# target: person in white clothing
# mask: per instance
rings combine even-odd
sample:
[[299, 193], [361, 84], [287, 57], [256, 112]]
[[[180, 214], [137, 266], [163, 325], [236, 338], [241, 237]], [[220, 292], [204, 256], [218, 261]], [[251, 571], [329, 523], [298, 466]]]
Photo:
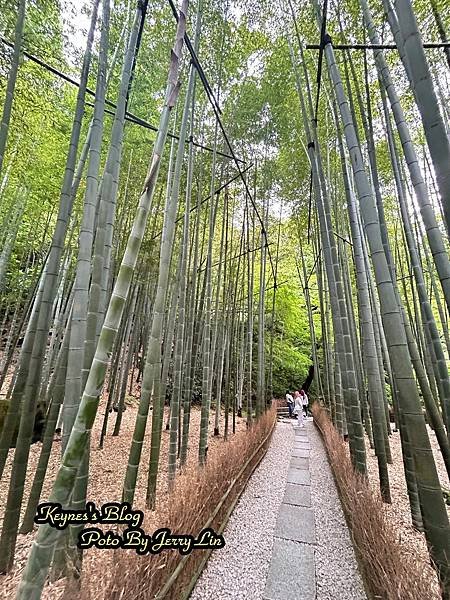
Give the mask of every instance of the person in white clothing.
[[306, 393], [302, 388], [300, 391], [300, 392], [304, 414], [306, 417], [308, 414], [308, 408], [309, 402], [308, 397]]
[[297, 417], [299, 426], [302, 427], [304, 426], [303, 416], [303, 412], [302, 399], [300, 392], [296, 391], [294, 395], [294, 413]]

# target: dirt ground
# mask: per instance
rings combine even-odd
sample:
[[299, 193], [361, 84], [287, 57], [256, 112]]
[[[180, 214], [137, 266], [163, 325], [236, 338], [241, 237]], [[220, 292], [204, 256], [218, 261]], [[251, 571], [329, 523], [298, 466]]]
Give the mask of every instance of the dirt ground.
[[[104, 411], [104, 401], [100, 405], [94, 426], [91, 444], [91, 457], [88, 499], [99, 505], [120, 499], [139, 400], [130, 397], [123, 416], [120, 436], [112, 437], [115, 413], [110, 414], [109, 431], [102, 451], [98, 446]], [[434, 573], [430, 565], [424, 534], [412, 528], [402, 460], [400, 436], [397, 431], [390, 436], [390, 442], [393, 464], [388, 465], [390, 480], [392, 504], [385, 504], [385, 509], [406, 551], [411, 547], [419, 550], [425, 568]], [[133, 507], [145, 511], [147, 526], [153, 522], [156, 529], [158, 511], [162, 510], [169, 497], [167, 492], [168, 432], [163, 428], [156, 512], [151, 513], [145, 509], [145, 500], [150, 449], [151, 414], [150, 412], [146, 433], [137, 484], [136, 494]], [[18, 536], [14, 568], [7, 576], [0, 576], [0, 599], [13, 599], [36, 531], [29, 534]], [[187, 469], [196, 468], [200, 423], [200, 409], [193, 406], [191, 415], [190, 442]], [[48, 497], [60, 461], [61, 443], [57, 438], [54, 443], [48, 469], [48, 473], [41, 498], [42, 502]], [[429, 428], [429, 435], [441, 483], [445, 489], [449, 487], [446, 471], [434, 433]], [[367, 460], [370, 485], [379, 494], [377, 459], [366, 438]], [[34, 472], [39, 456], [41, 444], [36, 442], [31, 449], [25, 492], [25, 502], [21, 509], [23, 515]], [[2, 519], [8, 491], [9, 477], [14, 451], [10, 450], [4, 476], [0, 483], [0, 516]], [[46, 586], [42, 598], [49, 600], [57, 600], [63, 596], [64, 580]], [[208, 450], [208, 456], [219, 451], [223, 436], [213, 437], [214, 417], [213, 411], [210, 416]], [[91, 567], [95, 561], [99, 562], [99, 550], [91, 549], [85, 553], [84, 566], [91, 574], [97, 571]], [[236, 417], [236, 432], [243, 432], [246, 428], [245, 419]], [[224, 418], [222, 413], [220, 420], [220, 432], [223, 433]], [[166, 424], [168, 416], [167, 406], [163, 417]], [[231, 414], [229, 426], [231, 432]]]
[[[127, 463], [136, 417], [138, 401], [131, 397], [123, 415], [120, 436], [112, 437], [116, 413], [111, 413], [103, 450], [98, 447], [104, 412], [104, 401], [100, 405], [94, 425], [91, 444], [90, 475], [88, 489], [88, 500], [93, 501], [97, 506], [112, 501], [120, 501]], [[14, 598], [16, 589], [27, 560], [29, 551], [37, 529], [32, 534], [18, 535], [14, 567], [8, 575], [0, 576], [0, 598], [9, 600]], [[133, 508], [143, 510], [146, 515], [146, 523], [151, 522], [153, 513], [145, 510], [145, 502], [150, 451], [151, 411], [146, 431]], [[169, 432], [165, 430], [168, 414], [168, 407], [165, 408], [157, 494], [156, 514], [167, 499], [167, 480]], [[200, 409], [194, 406], [191, 413], [190, 438], [187, 469], [195, 468], [197, 463], [200, 422]], [[41, 501], [45, 501], [48, 497], [58, 468], [61, 455], [61, 442], [55, 438]], [[26, 480], [25, 493], [21, 516], [23, 515], [42, 444], [32, 444]], [[14, 450], [10, 450], [4, 475], [0, 483], [0, 517], [2, 520], [8, 492], [9, 480]], [[209, 426], [208, 457], [218, 451], [223, 440], [224, 414], [220, 419], [220, 436], [214, 438], [214, 413], [211, 412]], [[56, 600], [62, 596], [64, 579], [56, 584], [46, 587], [42, 597], [51, 600]], [[84, 553], [84, 568], [89, 568], [89, 563], [95, 560], [96, 554], [100, 550], [92, 549]], [[236, 416], [236, 433], [247, 430], [245, 420]], [[229, 429], [231, 435], [232, 417], [230, 413]]]
[[[388, 468], [392, 504], [384, 504], [386, 512], [406, 551], [410, 548], [415, 548], [423, 560], [423, 568], [428, 569], [436, 579], [436, 586], [438, 585], [438, 581], [430, 562], [424, 534], [419, 532], [412, 526], [411, 517], [403, 466], [400, 436], [400, 432], [393, 432], [389, 439], [393, 463]], [[430, 440], [441, 485], [445, 488], [449, 489], [449, 481], [438, 443], [433, 431], [427, 426]], [[377, 460], [373, 449], [370, 449], [369, 441], [366, 436], [367, 463], [370, 483], [375, 492], [379, 494], [379, 484]], [[450, 516], [450, 507], [446, 508]]]

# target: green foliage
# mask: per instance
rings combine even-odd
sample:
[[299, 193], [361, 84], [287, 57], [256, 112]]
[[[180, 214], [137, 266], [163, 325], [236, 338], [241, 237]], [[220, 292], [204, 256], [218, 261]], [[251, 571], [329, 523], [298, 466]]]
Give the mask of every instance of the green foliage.
[[[284, 397], [286, 389], [294, 390], [299, 389], [307, 374], [311, 362], [309, 329], [306, 314], [301, 305], [302, 301], [296, 286], [291, 284], [283, 285], [277, 290], [275, 308], [275, 318], [273, 322], [273, 330], [271, 320], [267, 325], [268, 329], [267, 333], [266, 352], [270, 350], [270, 336], [273, 331], [273, 391], [275, 397]], [[268, 303], [271, 304], [273, 291], [268, 294]]]
[[[274, 264], [280, 204], [283, 210], [277, 277], [278, 285], [275, 308], [273, 354], [274, 389], [277, 395], [300, 383], [311, 363], [311, 347], [305, 302], [298, 276], [298, 238], [301, 234], [306, 270], [312, 273], [309, 283], [312, 305], [319, 306], [317, 284], [314, 273], [315, 253], [306, 239], [310, 198], [310, 166], [305, 152], [303, 127], [286, 35], [296, 44], [295, 32], [290, 17], [286, 23], [276, 3], [237, 2], [227, 8], [225, 3], [205, 2], [199, 57], [223, 112], [222, 118], [237, 154], [249, 163], [258, 157], [257, 200], [260, 206], [264, 197], [270, 199], [269, 236]], [[7, 271], [7, 302], [30, 289], [42, 265], [54, 227], [77, 89], [29, 60], [24, 60], [19, 71], [4, 167], [0, 180], [0, 221], [4, 230], [19, 190], [24, 185], [27, 203]], [[76, 3], [72, 0], [28, 0], [24, 42], [25, 48], [76, 79], [79, 75], [85, 32], [80, 31], [77, 19], [90, 13], [92, 2]], [[149, 4], [128, 109], [155, 126], [163, 98], [169, 55], [175, 24], [169, 5], [161, 0]], [[148, 157], [156, 133], [129, 121], [125, 128], [117, 214], [121, 217], [114, 237], [119, 262], [148, 165]], [[398, 212], [387, 145], [381, 125], [378, 83], [370, 54], [368, 58], [369, 82], [380, 181], [383, 191], [389, 234], [399, 240]], [[332, 187], [337, 198], [344, 198], [335, 133], [326, 91], [328, 83], [324, 72], [318, 111], [318, 129], [329, 171], [338, 173]], [[328, 28], [336, 39], [362, 42], [360, 6], [356, 0], [329, 11]], [[194, 139], [212, 147], [215, 120], [200, 83], [197, 84], [197, 122], [204, 116], [201, 130], [197, 126]], [[109, 60], [116, 49], [124, 23], [129, 22], [136, 4], [120, 0], [114, 3], [111, 21]], [[205, 198], [209, 195], [212, 154], [198, 149], [194, 174], [195, 197]], [[294, 6], [301, 36], [305, 43], [319, 42], [310, 4]], [[244, 203], [241, 184], [236, 182], [229, 188], [230, 204], [237, 205], [233, 245], [238, 255]], [[14, 33], [15, 2], [0, 0], [0, 32], [9, 40]], [[149, 271], [158, 264], [159, 243], [155, 243], [149, 226], [142, 245], [143, 263]], [[273, 275], [269, 262], [267, 267], [266, 332], [267, 357], [270, 345]], [[74, 233], [68, 244], [76, 256], [79, 218], [86, 181], [83, 176], [73, 212]], [[6, 47], [0, 46], [0, 103], [3, 99], [11, 52]], [[313, 103], [316, 92], [317, 51], [305, 50]], [[124, 49], [119, 49], [117, 61], [106, 96], [116, 101]], [[166, 151], [161, 169], [161, 184], [155, 195], [155, 205], [165, 199], [169, 151]], [[215, 183], [237, 174], [232, 161], [218, 161]], [[417, 121], [411, 91], [400, 85], [409, 123]], [[365, 104], [363, 53], [355, 52], [352, 57]], [[112, 115], [106, 114], [102, 160], [103, 166], [111, 130]], [[406, 81], [396, 53], [387, 53], [399, 82]], [[162, 203], [149, 222], [156, 233], [162, 230]], [[189, 61], [186, 54], [182, 64], [180, 101], [182, 105]], [[424, 24], [428, 40], [439, 40], [434, 22]], [[95, 88], [98, 30], [89, 82]], [[81, 140], [86, 134], [93, 107], [86, 105]], [[360, 110], [355, 97], [355, 110], [359, 131], [364, 143]], [[321, 340], [320, 313], [314, 313], [317, 340]], [[187, 28], [192, 35], [195, 11], [192, 2]], [[172, 118], [170, 129], [178, 132], [180, 114]], [[414, 125], [414, 137], [421, 144], [424, 132]], [[418, 15], [426, 14], [426, 3], [418, 2]], [[342, 36], [336, 18], [340, 13], [345, 26]], [[218, 257], [220, 237], [214, 240], [214, 256]], [[376, 10], [376, 22], [381, 28], [382, 10]], [[255, 270], [255, 294], [258, 290], [258, 265]], [[228, 151], [219, 133], [219, 149]], [[259, 229], [255, 226], [255, 245], [259, 245]], [[219, 214], [223, 216], [223, 198], [219, 198]], [[201, 211], [203, 221], [207, 217], [207, 203]], [[234, 260], [229, 273], [236, 273], [237, 264]], [[431, 53], [432, 62], [438, 63], [438, 54]], [[444, 0], [435, 0], [439, 9], [445, 5]], [[315, 211], [312, 205], [312, 221], [314, 230]], [[353, 94], [356, 84], [350, 76]], [[185, 203], [181, 201], [180, 216]]]

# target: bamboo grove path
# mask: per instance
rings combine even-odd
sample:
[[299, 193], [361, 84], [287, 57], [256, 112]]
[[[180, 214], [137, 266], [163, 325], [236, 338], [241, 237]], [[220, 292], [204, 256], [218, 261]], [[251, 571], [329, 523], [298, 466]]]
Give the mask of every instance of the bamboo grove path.
[[311, 448], [307, 428], [295, 426], [295, 441], [291, 454], [284, 498], [279, 510], [274, 536], [272, 556], [265, 590], [264, 597], [271, 600], [278, 600], [290, 598], [316, 598], [315, 552], [316, 538], [314, 515], [314, 508], [311, 502], [310, 454]]
[[[381, 498], [386, 506], [395, 505], [393, 446], [401, 448], [396, 463], [404, 466], [408, 525], [419, 531], [442, 584], [441, 597], [450, 599], [450, 534], [448, 477], [450, 473], [450, 339], [448, 321], [450, 309], [450, 141], [446, 124], [450, 116], [448, 26], [439, 13], [446, 0], [382, 0], [373, 16], [370, 2], [282, 2], [245, 13], [239, 3], [164, 0], [156, 13], [150, 1], [91, 0], [83, 55], [64, 48], [64, 6], [45, 2], [45, 34], [30, 2], [15, 0], [0, 11], [0, 40], [10, 54], [0, 127], [0, 405], [0, 477], [13, 450], [0, 537], [0, 574], [9, 574], [17, 566], [19, 536], [33, 532], [33, 518], [47, 481], [55, 431], [61, 430], [61, 455], [47, 500], [75, 509], [87, 504], [94, 452], [91, 437], [98, 410], [105, 410], [98, 450], [103, 449], [113, 411], [117, 414], [112, 437], [118, 437], [136, 371], [138, 405], [129, 453], [123, 453], [119, 498], [133, 505], [138, 495], [138, 477], [147, 456], [146, 509], [155, 511], [162, 473], [167, 474], [167, 491], [172, 494], [193, 447], [199, 467], [207, 466], [210, 432], [227, 442], [243, 412], [250, 447], [253, 423], [265, 425], [266, 407], [288, 386], [297, 385], [298, 371], [313, 363], [314, 397], [324, 402], [339, 438], [346, 437], [352, 466], [365, 479], [374, 449]], [[348, 532], [321, 442], [311, 421], [304, 430], [294, 430], [291, 422], [280, 422], [267, 458], [256, 471], [228, 533], [231, 551], [216, 554], [206, 572], [216, 573], [198, 597], [283, 598], [364, 598]], [[17, 600], [40, 598], [52, 570], [79, 578], [85, 565], [73, 542], [79, 525], [62, 534], [48, 523], [38, 528], [17, 592]], [[234, 483], [247, 467], [252, 472], [269, 435], [263, 440], [230, 478]], [[424, 568], [413, 571], [411, 560], [403, 577], [415, 586]], [[37, 441], [43, 442], [35, 472], [28, 471]], [[433, 453], [435, 440], [444, 463], [443, 478]], [[201, 401], [195, 436], [193, 403]], [[216, 583], [228, 577], [226, 590], [218, 594]], [[379, 535], [368, 545], [380, 554]], [[227, 483], [219, 468], [213, 482]], [[416, 600], [430, 597], [428, 583]], [[146, 121], [135, 115], [146, 106]]]
[[274, 534], [272, 555], [264, 593], [264, 600], [285, 600], [295, 598], [308, 600], [332, 598], [366, 599], [349, 534], [332, 474], [321, 438], [312, 421], [307, 418], [304, 429], [294, 425], [295, 437], [291, 452], [283, 500], [279, 508]]
[[205, 600], [224, 597], [244, 599], [250, 597], [260, 600], [324, 600], [334, 598], [342, 600], [362, 600], [366, 598], [349, 534], [322, 440], [313, 422], [308, 420], [304, 428], [299, 428], [288, 419], [282, 419], [277, 425], [267, 454], [251, 478], [224, 532], [226, 546], [221, 552], [213, 553], [192, 595], [192, 600]]

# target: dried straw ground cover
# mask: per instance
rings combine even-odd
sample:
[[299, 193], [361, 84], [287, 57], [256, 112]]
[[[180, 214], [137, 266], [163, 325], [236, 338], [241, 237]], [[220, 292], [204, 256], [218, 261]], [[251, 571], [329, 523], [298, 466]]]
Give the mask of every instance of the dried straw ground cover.
[[[259, 420], [249, 432], [242, 432], [232, 439], [224, 446], [219, 446], [204, 468], [196, 468], [186, 472], [179, 477], [173, 494], [157, 513], [148, 519], [148, 525], [144, 520], [144, 529], [151, 531], [157, 518], [157, 527], [167, 527], [174, 531], [188, 533], [197, 536], [206, 522], [216, 531], [222, 531], [229, 512], [245, 487], [245, 483], [258, 463], [269, 443], [275, 420], [275, 411], [270, 411]], [[86, 586], [87, 593], [82, 598], [109, 600], [130, 599], [137, 600], [155, 597], [167, 581], [168, 577], [180, 563], [180, 557], [177, 551], [170, 551], [154, 556], [138, 558], [132, 553], [125, 553], [121, 551], [111, 560], [111, 567], [98, 588]], [[192, 577], [207, 558], [206, 552], [196, 551], [188, 557], [186, 565], [174, 584], [163, 597], [169, 600], [180, 600], [185, 599], [193, 584]], [[226, 494], [237, 477], [239, 479], [230, 494]], [[226, 495], [226, 499], [217, 513], [216, 509]], [[89, 571], [85, 578], [86, 582], [90, 581]], [[121, 578], [116, 577], [117, 572], [121, 572]], [[248, 466], [243, 470], [249, 459]]]
[[[248, 435], [244, 419], [236, 418], [236, 435], [230, 434], [229, 441], [224, 442], [222, 437], [214, 437], [211, 420], [207, 467], [200, 473], [197, 467], [200, 415], [199, 408], [192, 408], [190, 448], [186, 470], [179, 476], [173, 496], [167, 493], [168, 432], [163, 432], [158, 490], [158, 500], [155, 512], [146, 512], [142, 527], [148, 534], [160, 527], [166, 526], [179, 533], [188, 533], [196, 529], [200, 530], [225, 490], [229, 482], [269, 431], [275, 417], [272, 411]], [[147, 595], [150, 589], [157, 589], [170, 572], [170, 567], [180, 558], [177, 551], [164, 552], [154, 560], [123, 551], [114, 552], [92, 549], [85, 552], [82, 584], [83, 594], [93, 599], [108, 598], [140, 598], [139, 589], [144, 585]], [[137, 405], [130, 405], [123, 415], [122, 430], [118, 437], [107, 436], [103, 450], [97, 449], [101, 426], [101, 419], [96, 420], [92, 438], [91, 473], [87, 498], [99, 505], [106, 502], [120, 499], [127, 458], [135, 421]], [[13, 598], [35, 533], [19, 536], [15, 565], [11, 573], [0, 578], [1, 598]], [[144, 459], [139, 475], [134, 507], [145, 511], [145, 495], [149, 462]], [[60, 443], [56, 442], [53, 448], [49, 466], [49, 474], [41, 497], [43, 502], [47, 497], [59, 464]], [[49, 600], [57, 600], [62, 597], [65, 585], [65, 579], [45, 587], [42, 598]], [[30, 488], [41, 444], [33, 444], [27, 480], [27, 495]], [[8, 459], [7, 471], [0, 487], [0, 508], [4, 510], [9, 472], [13, 450]], [[149, 457], [149, 434], [144, 441], [143, 456]], [[223, 433], [223, 415], [219, 430]], [[152, 428], [150, 416], [147, 431]], [[169, 414], [166, 408], [164, 422]], [[70, 592], [71, 598], [79, 595]], [[223, 512], [218, 514], [218, 520], [223, 516]]]
[[[424, 534], [418, 531], [412, 526], [409, 503], [403, 468], [400, 434], [396, 432], [389, 439], [393, 463], [388, 466], [392, 504], [382, 504], [383, 509], [388, 517], [392, 527], [402, 544], [402, 548], [405, 553], [412, 553], [411, 560], [419, 560], [422, 569], [426, 571], [433, 583], [428, 594], [427, 598], [440, 598], [437, 574], [430, 564], [429, 555]], [[448, 488], [448, 478], [440, 450], [434, 432], [427, 426], [429, 437], [440, 481], [444, 488]], [[367, 463], [370, 485], [375, 493], [379, 494], [379, 484], [377, 460], [374, 451], [370, 446], [366, 437]], [[450, 506], [446, 509], [450, 513]]]
[[[403, 530], [397, 521], [392, 518], [390, 508], [383, 504], [379, 495], [365, 479], [355, 472], [351, 465], [347, 446], [342, 440], [328, 418], [326, 411], [316, 404], [313, 409], [315, 422], [321, 431], [339, 492], [341, 501], [346, 517], [369, 597], [390, 600], [419, 600], [441, 598], [435, 572], [430, 568], [426, 550], [404, 539]], [[401, 469], [402, 462], [394, 457], [396, 471]]]

